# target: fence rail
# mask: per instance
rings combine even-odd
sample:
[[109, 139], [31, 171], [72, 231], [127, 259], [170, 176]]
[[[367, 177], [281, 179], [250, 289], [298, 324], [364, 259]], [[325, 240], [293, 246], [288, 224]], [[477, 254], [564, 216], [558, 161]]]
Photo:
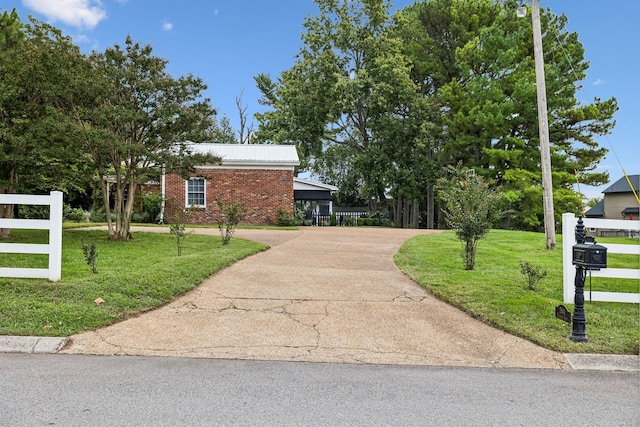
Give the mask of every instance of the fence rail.
[[[575, 227], [578, 219], [571, 213], [565, 213], [562, 217], [563, 251], [563, 294], [565, 303], [574, 303], [574, 291], [575, 269], [572, 263], [572, 247], [575, 243]], [[584, 218], [583, 220], [585, 227], [594, 228], [602, 228], [635, 231], [640, 231], [640, 221]], [[640, 303], [640, 293], [602, 292], [594, 291], [590, 293], [592, 301], [613, 302]], [[636, 279], [640, 280], [640, 269], [607, 268], [597, 271], [590, 271], [593, 277]], [[607, 253], [640, 255], [640, 245], [598, 243], [608, 248]]]
[[47, 244], [0, 243], [0, 253], [43, 254], [49, 254], [48, 268], [18, 268], [4, 267], [0, 268], [0, 277], [25, 278], [43, 278], [52, 281], [59, 281], [61, 277], [62, 239], [63, 199], [63, 192], [55, 191], [47, 195], [32, 195], [0, 194], [0, 204], [11, 205], [21, 204], [32, 205], [50, 205], [50, 218], [46, 220], [14, 219], [0, 218], [0, 228], [19, 229], [42, 229], [49, 230], [49, 239]]

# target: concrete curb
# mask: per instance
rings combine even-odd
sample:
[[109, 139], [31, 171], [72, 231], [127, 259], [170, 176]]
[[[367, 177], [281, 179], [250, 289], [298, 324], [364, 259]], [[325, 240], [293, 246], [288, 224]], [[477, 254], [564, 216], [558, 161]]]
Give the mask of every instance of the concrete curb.
[[[640, 372], [640, 356], [636, 355], [589, 354], [564, 354], [564, 356], [574, 370], [622, 371], [632, 372]], [[63, 348], [69, 339], [62, 337], [9, 336], [0, 336], [0, 353], [54, 354]]]
[[19, 353], [42, 354], [51, 354], [56, 353], [65, 346], [67, 342], [67, 338], [61, 337], [46, 337], [24, 336], [0, 336], [0, 353]]
[[600, 354], [563, 354], [573, 369], [578, 370], [622, 371], [640, 372], [640, 356], [636, 355], [622, 355]]

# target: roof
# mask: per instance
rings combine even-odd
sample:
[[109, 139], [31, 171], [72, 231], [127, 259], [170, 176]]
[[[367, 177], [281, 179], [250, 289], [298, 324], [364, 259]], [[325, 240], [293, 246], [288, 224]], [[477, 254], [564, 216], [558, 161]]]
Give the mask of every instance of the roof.
[[[606, 193], [621, 193], [632, 192], [628, 183], [626, 177], [623, 177], [601, 192]], [[640, 175], [629, 175], [628, 177], [633, 187], [636, 192], [640, 191]]]
[[307, 190], [326, 191], [335, 192], [339, 189], [335, 186], [327, 184], [314, 182], [298, 178], [294, 178], [294, 190]]
[[601, 200], [596, 204], [588, 210], [585, 212], [585, 216], [588, 217], [603, 217], [604, 215], [604, 200]]
[[189, 143], [188, 146], [194, 154], [209, 154], [222, 158], [222, 166], [288, 166], [292, 167], [300, 165], [296, 147], [292, 145], [260, 144], [226, 144], [204, 143]]

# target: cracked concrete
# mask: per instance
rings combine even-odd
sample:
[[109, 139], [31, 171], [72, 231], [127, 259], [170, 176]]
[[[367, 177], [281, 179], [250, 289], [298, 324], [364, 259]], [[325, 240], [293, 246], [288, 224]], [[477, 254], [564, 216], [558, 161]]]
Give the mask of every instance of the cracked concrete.
[[[198, 288], [161, 308], [99, 330], [76, 335], [60, 353], [85, 354], [161, 356], [320, 362], [539, 368], [569, 369], [564, 356], [492, 328], [433, 297], [401, 273], [393, 263], [393, 256], [404, 241], [414, 235], [434, 231], [332, 227], [313, 227], [296, 231], [238, 230], [236, 236], [268, 243], [271, 249], [241, 261], [205, 280]], [[201, 233], [217, 233], [217, 230], [195, 229]]]

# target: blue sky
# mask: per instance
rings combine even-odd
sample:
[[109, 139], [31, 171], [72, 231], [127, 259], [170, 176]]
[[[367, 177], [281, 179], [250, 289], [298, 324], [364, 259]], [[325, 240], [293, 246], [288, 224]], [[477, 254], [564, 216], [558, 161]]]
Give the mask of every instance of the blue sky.
[[[261, 109], [257, 102], [259, 95], [252, 78], [260, 73], [268, 73], [275, 77], [282, 71], [291, 67], [301, 44], [302, 23], [307, 15], [316, 13], [317, 9], [312, 0], [183, 0], [0, 0], [0, 9], [9, 10], [15, 7], [24, 21], [29, 13], [62, 29], [86, 52], [104, 49], [118, 43], [122, 44], [128, 33], [138, 42], [153, 45], [155, 54], [169, 60], [169, 71], [176, 76], [190, 73], [203, 78], [209, 87], [206, 94], [220, 113], [229, 117], [233, 126], [237, 127], [238, 115], [235, 100], [243, 91], [242, 101], [250, 115]], [[584, 104], [596, 97], [604, 99], [616, 96], [621, 110], [615, 115], [617, 124], [612, 134], [599, 139], [601, 145], [613, 151], [601, 162], [599, 170], [609, 170], [612, 182], [622, 177], [622, 167], [629, 174], [640, 174], [640, 143], [637, 137], [640, 108], [640, 80], [637, 76], [640, 33], [640, 2], [633, 0], [617, 0], [613, 2], [598, 0], [539, 0], [542, 7], [549, 8], [556, 14], [565, 14], [569, 17], [568, 30], [578, 33], [591, 65], [578, 97]], [[599, 197], [606, 186], [597, 188], [581, 186], [581, 191], [589, 197]], [[412, 0], [395, 0], [394, 9], [411, 4]]]

